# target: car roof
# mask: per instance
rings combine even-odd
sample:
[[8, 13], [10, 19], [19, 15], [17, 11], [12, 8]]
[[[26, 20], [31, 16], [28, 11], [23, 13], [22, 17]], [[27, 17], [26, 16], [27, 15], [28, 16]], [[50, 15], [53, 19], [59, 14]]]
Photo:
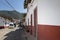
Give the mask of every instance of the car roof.
[[8, 24], [14, 24], [12, 22]]

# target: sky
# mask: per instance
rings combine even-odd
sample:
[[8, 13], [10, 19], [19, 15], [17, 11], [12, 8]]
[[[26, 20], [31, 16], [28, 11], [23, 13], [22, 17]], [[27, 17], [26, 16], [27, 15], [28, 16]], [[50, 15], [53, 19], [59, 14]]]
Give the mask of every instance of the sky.
[[16, 10], [21, 13], [26, 13], [27, 12], [25, 8], [24, 10], [24, 0], [6, 0], [15, 8], [13, 9], [5, 0], [0, 0], [0, 10], [14, 10], [15, 9]]

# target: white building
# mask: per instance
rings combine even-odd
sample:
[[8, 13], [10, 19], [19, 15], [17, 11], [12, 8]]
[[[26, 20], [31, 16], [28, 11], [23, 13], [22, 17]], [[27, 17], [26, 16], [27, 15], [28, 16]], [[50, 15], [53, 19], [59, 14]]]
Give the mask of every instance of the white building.
[[0, 26], [4, 26], [5, 22], [5, 19], [2, 17], [0, 17]]
[[5, 28], [7, 23], [8, 25], [11, 21], [2, 17], [0, 17], [0, 28]]
[[25, 1], [24, 5], [25, 3], [24, 7], [27, 8], [27, 15], [25, 21], [27, 29], [28, 31], [29, 29], [30, 34], [31, 34], [37, 38], [37, 40], [60, 40], [60, 17], [59, 19], [60, 15], [60, 0], [25, 0]]

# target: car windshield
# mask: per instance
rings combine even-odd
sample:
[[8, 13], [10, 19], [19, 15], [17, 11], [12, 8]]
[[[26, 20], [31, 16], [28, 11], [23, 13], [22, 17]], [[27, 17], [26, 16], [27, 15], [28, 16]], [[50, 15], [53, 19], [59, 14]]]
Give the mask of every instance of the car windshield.
[[10, 26], [13, 26], [13, 24], [10, 24]]

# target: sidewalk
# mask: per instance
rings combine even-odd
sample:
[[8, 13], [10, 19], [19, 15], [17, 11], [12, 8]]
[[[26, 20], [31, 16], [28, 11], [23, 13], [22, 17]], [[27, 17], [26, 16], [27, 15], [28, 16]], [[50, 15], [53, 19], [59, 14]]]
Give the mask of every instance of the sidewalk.
[[30, 33], [25, 32], [27, 39], [28, 40], [36, 40], [36, 38], [32, 35], [30, 35]]
[[0, 40], [2, 40], [6, 37], [3, 36], [11, 31], [11, 30], [7, 28], [3, 29], [1, 29], [0, 32]]
[[4, 28], [6, 29], [0, 29], [0, 40], [4, 40], [4, 38], [8, 37], [3, 35], [5, 35], [12, 31], [16, 31], [14, 30], [19, 29], [17, 27], [13, 29]]

